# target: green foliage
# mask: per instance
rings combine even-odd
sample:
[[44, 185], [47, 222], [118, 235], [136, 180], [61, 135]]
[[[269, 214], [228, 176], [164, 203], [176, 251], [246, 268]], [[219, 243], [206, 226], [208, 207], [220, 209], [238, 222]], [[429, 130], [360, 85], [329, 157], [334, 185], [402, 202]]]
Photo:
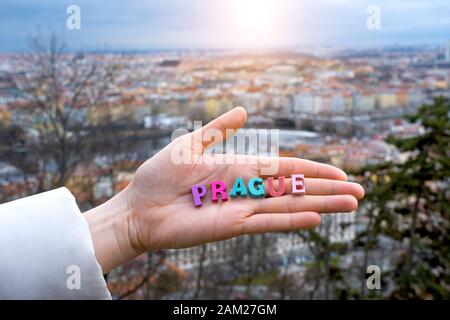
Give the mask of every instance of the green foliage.
[[381, 235], [386, 236], [396, 241], [399, 245], [395, 252], [385, 253], [399, 256], [393, 269], [385, 273], [394, 283], [394, 289], [389, 294], [391, 298], [450, 299], [450, 208], [449, 204], [450, 164], [450, 102], [447, 98], [439, 97], [431, 104], [423, 105], [414, 116], [407, 117], [410, 122], [419, 123], [424, 127], [424, 133], [417, 136], [406, 138], [389, 137], [388, 141], [396, 146], [400, 152], [408, 156], [404, 163], [388, 163], [376, 167], [366, 168], [365, 175], [368, 178], [366, 204], [370, 211], [371, 225], [357, 237], [356, 245], [366, 245], [371, 249], [378, 246], [376, 239]]

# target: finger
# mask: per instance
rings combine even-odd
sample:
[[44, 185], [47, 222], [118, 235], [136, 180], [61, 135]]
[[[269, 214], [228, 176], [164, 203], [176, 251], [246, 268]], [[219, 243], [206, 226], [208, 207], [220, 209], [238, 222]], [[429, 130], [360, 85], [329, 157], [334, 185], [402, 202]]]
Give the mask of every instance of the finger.
[[233, 109], [213, 120], [209, 123], [201, 128], [197, 130], [193, 133], [195, 142], [200, 143], [203, 149], [202, 151], [207, 148], [211, 147], [216, 144], [222, 142], [228, 138], [230, 134], [234, 134], [234, 132], [241, 128], [245, 123], [247, 118], [247, 114], [246, 110], [242, 107], [237, 107]]
[[[358, 199], [363, 199], [365, 192], [362, 186], [357, 183], [337, 180], [324, 179], [310, 178], [305, 178], [305, 193], [308, 195], [351, 195]], [[292, 191], [292, 178], [286, 178], [284, 183], [285, 187], [285, 194], [290, 194]], [[273, 189], [278, 192], [279, 189], [279, 179], [273, 179]], [[266, 196], [269, 196], [268, 189], [268, 180], [264, 180], [264, 187]]]
[[294, 213], [279, 214], [277, 213], [268, 213], [250, 216], [246, 221], [243, 232], [246, 234], [250, 234], [272, 232], [278, 232], [291, 231], [315, 227], [320, 224], [321, 218], [319, 214], [315, 212], [296, 212]]
[[289, 176], [292, 174], [304, 173], [305, 177], [316, 178], [331, 179], [347, 181], [347, 174], [342, 170], [330, 165], [308, 160], [290, 157], [258, 157], [257, 162], [260, 176], [264, 177], [277, 176]]
[[253, 213], [264, 213], [271, 212], [286, 213], [306, 211], [312, 211], [322, 213], [349, 212], [354, 211], [358, 205], [356, 198], [350, 195], [331, 195], [321, 196], [301, 195], [297, 196], [289, 194], [284, 196], [258, 199], [257, 201], [253, 201], [254, 204]]

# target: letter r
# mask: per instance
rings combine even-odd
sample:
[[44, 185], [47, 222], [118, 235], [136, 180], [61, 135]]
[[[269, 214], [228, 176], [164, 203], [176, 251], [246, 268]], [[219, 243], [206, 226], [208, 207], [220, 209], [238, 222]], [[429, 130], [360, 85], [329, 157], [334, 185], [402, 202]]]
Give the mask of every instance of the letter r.
[[218, 201], [218, 197], [217, 194], [219, 194], [221, 195], [221, 199], [222, 201], [226, 201], [228, 200], [228, 196], [226, 192], [226, 186], [224, 182], [219, 180], [216, 180], [211, 182], [211, 198], [213, 202], [217, 202]]

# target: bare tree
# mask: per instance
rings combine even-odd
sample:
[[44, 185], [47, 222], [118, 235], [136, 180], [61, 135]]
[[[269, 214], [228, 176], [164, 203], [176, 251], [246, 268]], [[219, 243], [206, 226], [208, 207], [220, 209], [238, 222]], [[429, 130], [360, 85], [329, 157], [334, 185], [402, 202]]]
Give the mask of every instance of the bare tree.
[[48, 37], [41, 33], [36, 36], [30, 38], [30, 44], [31, 52], [21, 56], [19, 62], [23, 70], [13, 76], [13, 82], [20, 99], [16, 112], [21, 114], [22, 126], [27, 130], [30, 137], [29, 152], [39, 163], [39, 171], [42, 182], [40, 190], [64, 185], [79, 164], [91, 157], [93, 152], [103, 145], [107, 144], [108, 134], [102, 134], [102, 114], [107, 114], [111, 103], [110, 98], [115, 91], [114, 82], [118, 69], [118, 64], [101, 58], [95, 55], [86, 55], [82, 53], [71, 53], [67, 51], [63, 40], [52, 32]]
[[197, 268], [197, 277], [194, 294], [193, 299], [198, 299], [200, 295], [202, 287], [202, 283], [204, 275], [204, 264], [206, 259], [206, 255], [207, 245], [205, 244], [203, 245], [202, 245], [200, 249], [199, 264]]

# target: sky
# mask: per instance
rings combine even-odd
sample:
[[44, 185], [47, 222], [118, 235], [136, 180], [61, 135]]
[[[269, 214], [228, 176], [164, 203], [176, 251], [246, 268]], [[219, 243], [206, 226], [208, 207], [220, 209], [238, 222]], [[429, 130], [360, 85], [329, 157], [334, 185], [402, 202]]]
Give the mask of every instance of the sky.
[[[305, 46], [349, 46], [358, 47], [397, 44], [417, 44], [442, 43], [450, 39], [450, 0], [444, 0], [292, 0], [110, 0], [106, 1], [94, 0], [38, 0], [2, 0], [0, 7], [0, 52], [22, 51], [27, 49], [27, 38], [39, 30], [51, 30], [63, 36], [69, 48], [74, 50], [110, 48], [119, 50], [178, 49], [231, 49], [264, 48], [299, 48]], [[81, 13], [81, 29], [70, 30], [65, 26], [69, 14], [65, 11], [69, 5], [78, 5]], [[370, 31], [365, 23], [370, 16], [366, 11], [371, 4], [380, 8], [380, 29]]]

